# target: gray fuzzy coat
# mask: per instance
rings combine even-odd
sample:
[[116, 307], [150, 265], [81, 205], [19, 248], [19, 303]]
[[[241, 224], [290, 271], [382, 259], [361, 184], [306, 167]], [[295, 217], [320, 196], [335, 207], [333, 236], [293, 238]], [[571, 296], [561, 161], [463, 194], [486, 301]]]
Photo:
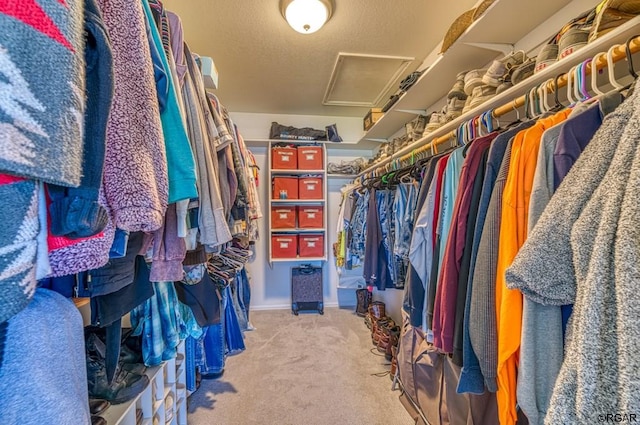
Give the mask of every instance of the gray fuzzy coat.
[[640, 190], [640, 97], [637, 92], [606, 118], [603, 124], [554, 195], [506, 275], [508, 288], [519, 289], [534, 301], [549, 305], [575, 304], [568, 332], [565, 359], [555, 385], [550, 407], [545, 420], [546, 424], [583, 424], [602, 421], [601, 415], [639, 413], [640, 405], [640, 298], [638, 265], [640, 261], [640, 230], [638, 226]]

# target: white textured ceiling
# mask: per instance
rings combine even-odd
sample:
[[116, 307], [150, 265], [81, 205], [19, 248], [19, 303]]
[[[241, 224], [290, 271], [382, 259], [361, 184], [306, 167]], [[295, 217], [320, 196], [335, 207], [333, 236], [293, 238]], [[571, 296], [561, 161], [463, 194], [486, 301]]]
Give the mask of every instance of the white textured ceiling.
[[[213, 58], [219, 72], [219, 89], [215, 91], [230, 111], [287, 114], [348, 116], [363, 117], [367, 108], [338, 106], [323, 106], [322, 101], [339, 52], [415, 57], [414, 61], [401, 78], [418, 67], [426, 56], [442, 39], [449, 26], [458, 15], [475, 5], [476, 0], [335, 0], [334, 14], [328, 23], [316, 33], [308, 35], [299, 34], [290, 28], [280, 13], [278, 0], [164, 0], [164, 5], [182, 18], [186, 40], [193, 52]], [[391, 93], [398, 87], [394, 84]]]

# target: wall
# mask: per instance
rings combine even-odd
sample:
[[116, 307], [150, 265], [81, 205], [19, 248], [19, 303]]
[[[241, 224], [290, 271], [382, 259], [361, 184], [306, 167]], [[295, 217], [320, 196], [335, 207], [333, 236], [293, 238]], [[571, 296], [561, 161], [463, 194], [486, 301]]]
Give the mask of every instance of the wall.
[[[259, 195], [264, 217], [259, 224], [260, 240], [255, 244], [256, 257], [248, 264], [247, 269], [251, 276], [252, 293], [251, 308], [256, 310], [267, 309], [291, 309], [290, 288], [290, 280], [291, 268], [301, 264], [297, 262], [285, 263], [275, 263], [270, 267], [268, 261], [268, 242], [269, 232], [267, 219], [268, 197], [268, 159], [266, 147], [259, 147], [248, 147], [253, 153], [260, 168], [259, 175]], [[347, 178], [328, 178], [327, 193], [328, 191], [327, 210], [329, 260], [323, 264], [324, 290], [324, 298], [325, 306], [356, 306], [355, 289], [338, 289], [338, 276], [332, 253], [332, 244], [336, 242], [336, 234], [337, 220], [341, 198], [340, 188], [351, 180]], [[328, 150], [328, 162], [338, 162], [342, 160], [351, 160], [361, 156], [364, 152], [344, 150]]]

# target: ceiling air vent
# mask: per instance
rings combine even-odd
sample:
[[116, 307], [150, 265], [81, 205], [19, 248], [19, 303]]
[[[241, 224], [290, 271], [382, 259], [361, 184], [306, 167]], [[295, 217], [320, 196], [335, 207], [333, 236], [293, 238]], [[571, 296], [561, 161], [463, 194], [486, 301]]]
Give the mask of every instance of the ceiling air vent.
[[347, 53], [339, 52], [323, 101], [323, 105], [339, 106], [372, 107], [377, 106], [392, 88], [396, 88], [398, 83], [411, 63], [416, 58], [410, 57], [387, 56]]

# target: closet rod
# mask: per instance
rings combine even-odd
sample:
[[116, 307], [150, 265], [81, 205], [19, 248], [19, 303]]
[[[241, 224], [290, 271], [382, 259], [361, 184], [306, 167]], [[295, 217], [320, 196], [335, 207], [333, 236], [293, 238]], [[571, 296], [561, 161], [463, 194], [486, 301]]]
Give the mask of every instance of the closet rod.
[[[418, 154], [428, 150], [434, 149], [439, 145], [448, 142], [457, 137], [456, 130], [450, 132], [434, 139], [430, 142], [417, 148], [406, 154], [397, 158], [392, 157], [385, 160], [381, 163], [373, 166], [361, 173], [355, 181], [361, 183], [363, 177], [368, 174], [374, 173], [396, 161], [401, 162], [408, 160]], [[612, 52], [612, 57], [614, 63], [626, 58], [626, 50], [628, 45], [631, 53], [636, 53], [640, 51], [640, 35], [631, 40], [626, 44], [617, 45]], [[497, 118], [511, 112], [515, 109], [524, 106], [526, 101], [526, 95], [523, 95], [493, 110], [492, 117]], [[598, 57], [595, 63], [596, 70], [604, 69], [607, 65], [606, 57], [596, 55]], [[567, 86], [567, 72], [557, 79], [557, 89]], [[548, 93], [552, 93], [555, 88], [555, 83], [547, 82], [544, 88]], [[591, 70], [594, 64], [593, 62], [589, 62], [585, 68], [586, 75], [591, 75]], [[470, 119], [475, 119], [475, 116]]]

